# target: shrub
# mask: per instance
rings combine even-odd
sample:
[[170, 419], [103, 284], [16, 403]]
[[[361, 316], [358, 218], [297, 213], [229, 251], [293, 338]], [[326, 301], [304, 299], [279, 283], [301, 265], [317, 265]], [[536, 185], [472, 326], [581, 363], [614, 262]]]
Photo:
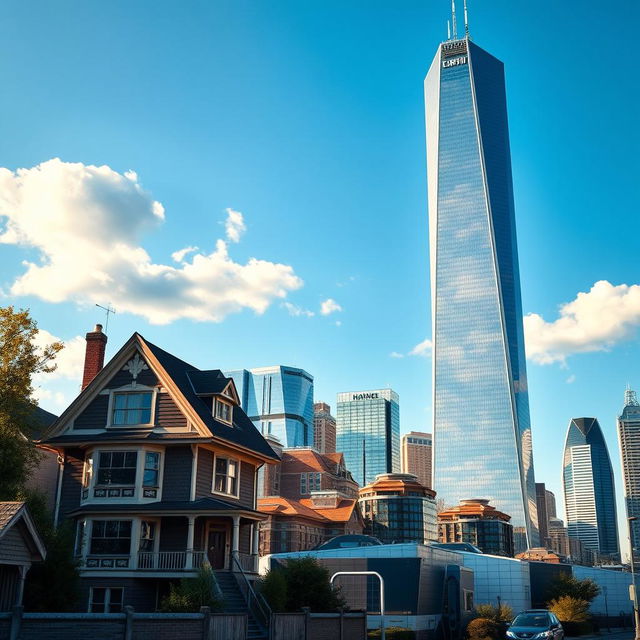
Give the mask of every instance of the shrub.
[[591, 603], [600, 592], [598, 585], [591, 579], [579, 579], [569, 574], [562, 573], [551, 582], [547, 590], [547, 602], [549, 605], [552, 600], [557, 600], [563, 596], [567, 596]]
[[589, 619], [589, 602], [585, 600], [580, 599], [570, 596], [562, 596], [555, 600], [552, 600], [549, 604], [549, 610], [553, 612], [559, 619], [562, 623], [569, 622], [578, 623], [587, 622]]
[[467, 637], [471, 640], [495, 640], [501, 637], [499, 626], [495, 621], [487, 618], [480, 617], [471, 620], [467, 626]]
[[512, 608], [509, 605], [501, 603], [498, 607], [491, 604], [476, 604], [475, 611], [478, 617], [488, 619], [500, 624], [509, 623], [513, 620], [514, 616]]
[[[386, 640], [415, 640], [416, 634], [414, 630], [400, 627], [387, 627], [385, 630], [385, 636]], [[367, 636], [368, 640], [379, 640], [381, 636], [380, 628], [369, 631]]]
[[169, 594], [162, 599], [160, 607], [161, 612], [174, 613], [181, 613], [198, 612], [204, 605], [214, 610], [222, 609], [222, 601], [217, 594], [219, 592], [214, 574], [210, 567], [204, 566], [200, 569], [197, 578], [183, 578], [178, 585], [171, 584]]
[[283, 612], [286, 610], [287, 598], [287, 583], [282, 569], [275, 569], [267, 572], [258, 584], [259, 591], [264, 597], [274, 612]]

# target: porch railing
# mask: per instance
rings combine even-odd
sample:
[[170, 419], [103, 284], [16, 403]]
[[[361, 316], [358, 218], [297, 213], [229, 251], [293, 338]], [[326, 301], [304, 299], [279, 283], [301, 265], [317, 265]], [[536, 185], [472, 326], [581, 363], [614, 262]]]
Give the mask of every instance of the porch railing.
[[257, 556], [250, 554], [238, 553], [236, 557], [239, 565], [243, 572], [248, 573], [257, 573]]
[[[202, 566], [205, 555], [205, 551], [195, 551], [191, 552], [185, 551], [166, 551], [164, 552], [138, 552], [138, 569], [145, 570], [164, 570], [169, 571], [198, 569]], [[188, 566], [189, 556], [191, 556], [191, 566]]]

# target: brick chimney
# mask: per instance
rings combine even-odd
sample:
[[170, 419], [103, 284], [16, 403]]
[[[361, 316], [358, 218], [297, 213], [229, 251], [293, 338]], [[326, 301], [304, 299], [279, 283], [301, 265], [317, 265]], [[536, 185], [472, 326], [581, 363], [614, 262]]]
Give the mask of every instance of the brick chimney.
[[90, 332], [86, 334], [86, 346], [82, 389], [84, 390], [93, 379], [103, 368], [107, 337], [102, 331], [102, 324], [96, 324], [94, 331]]

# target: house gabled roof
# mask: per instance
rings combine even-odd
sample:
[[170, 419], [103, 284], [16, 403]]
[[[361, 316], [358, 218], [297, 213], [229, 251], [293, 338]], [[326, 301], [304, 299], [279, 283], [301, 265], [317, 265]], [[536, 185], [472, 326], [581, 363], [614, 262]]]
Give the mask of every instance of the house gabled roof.
[[[187, 434], [169, 434], [161, 439], [175, 439], [192, 438], [213, 441], [217, 440], [244, 448], [264, 459], [275, 461], [279, 459], [242, 409], [238, 406], [234, 407], [232, 427], [214, 418], [211, 409], [201, 396], [225, 392], [237, 394], [231, 380], [223, 376], [218, 370], [202, 371], [148, 341], [141, 334], [135, 333], [53, 424], [41, 442], [51, 444], [61, 444], [78, 441], [79, 434], [64, 433], [69, 421], [82, 411], [98, 394], [121, 367], [124, 360], [137, 349], [197, 431]], [[121, 439], [128, 436], [133, 440], [141, 438], [144, 434], [123, 429], [103, 439]], [[90, 434], [91, 440], [100, 440], [95, 434]], [[155, 439], [150, 432], [147, 439]], [[197, 391], [208, 390], [200, 395]]]
[[312, 448], [295, 448], [291, 449], [284, 449], [282, 455], [282, 473], [328, 472], [334, 474], [336, 473], [335, 465], [342, 461], [342, 454], [322, 454]]
[[300, 516], [320, 521], [326, 524], [340, 522], [349, 522], [357, 503], [356, 499], [342, 499], [335, 508], [323, 507], [322, 508], [314, 507], [312, 499], [306, 499], [296, 500], [279, 496], [271, 496], [258, 499], [258, 508], [260, 512], [272, 515]]
[[23, 502], [11, 501], [13, 502], [0, 502], [0, 544], [3, 537], [6, 533], [20, 522], [23, 522], [30, 537], [30, 546], [36, 549], [42, 560], [46, 558], [46, 550], [43, 542], [30, 516], [25, 503]]

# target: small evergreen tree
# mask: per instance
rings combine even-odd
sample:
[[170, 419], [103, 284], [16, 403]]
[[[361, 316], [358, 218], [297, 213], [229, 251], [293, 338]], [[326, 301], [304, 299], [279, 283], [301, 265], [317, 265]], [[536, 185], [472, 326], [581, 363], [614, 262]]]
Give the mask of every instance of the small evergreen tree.
[[579, 579], [570, 574], [563, 572], [551, 582], [547, 590], [547, 604], [564, 596], [569, 596], [575, 599], [586, 601], [589, 605], [601, 591], [598, 586], [591, 578]]
[[495, 606], [491, 604], [476, 604], [475, 611], [478, 617], [492, 620], [495, 622], [500, 624], [509, 623], [513, 620], [514, 616], [512, 608], [508, 605], [501, 602], [499, 606]]
[[222, 600], [218, 595], [219, 591], [213, 570], [207, 566], [202, 566], [196, 578], [183, 578], [178, 585], [171, 584], [169, 594], [161, 600], [160, 610], [169, 613], [197, 613], [204, 605], [214, 610], [222, 609]]

